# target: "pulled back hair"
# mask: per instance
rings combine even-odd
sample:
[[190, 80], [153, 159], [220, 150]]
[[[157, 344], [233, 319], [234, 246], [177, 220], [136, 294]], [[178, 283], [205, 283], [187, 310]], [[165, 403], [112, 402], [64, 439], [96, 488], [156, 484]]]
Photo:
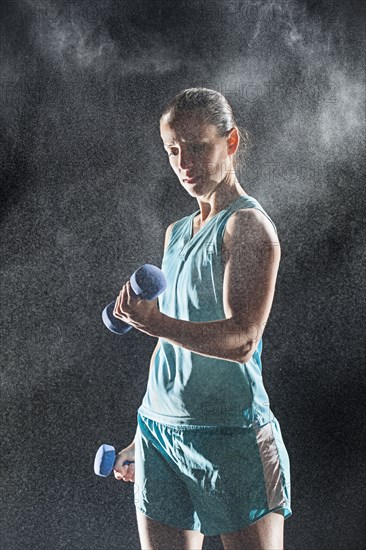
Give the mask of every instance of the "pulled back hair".
[[251, 140], [249, 132], [243, 128], [239, 128], [233, 114], [232, 108], [224, 96], [219, 92], [212, 89], [201, 87], [196, 87], [183, 90], [176, 95], [164, 108], [160, 116], [160, 121], [165, 116], [169, 125], [174, 128], [174, 123], [180, 119], [187, 113], [197, 110], [206, 124], [215, 126], [220, 137], [227, 135], [234, 127], [237, 128], [240, 138], [239, 146], [234, 156], [233, 163], [235, 169], [241, 165], [245, 166], [248, 151], [251, 144]]

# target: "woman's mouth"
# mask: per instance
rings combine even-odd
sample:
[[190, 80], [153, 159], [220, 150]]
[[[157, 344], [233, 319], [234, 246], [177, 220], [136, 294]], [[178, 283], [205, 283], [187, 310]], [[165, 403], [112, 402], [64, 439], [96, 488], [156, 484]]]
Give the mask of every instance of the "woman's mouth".
[[183, 179], [184, 182], [188, 184], [192, 184], [197, 183], [197, 182], [199, 179], [199, 177], [196, 177], [192, 178], [187, 178]]

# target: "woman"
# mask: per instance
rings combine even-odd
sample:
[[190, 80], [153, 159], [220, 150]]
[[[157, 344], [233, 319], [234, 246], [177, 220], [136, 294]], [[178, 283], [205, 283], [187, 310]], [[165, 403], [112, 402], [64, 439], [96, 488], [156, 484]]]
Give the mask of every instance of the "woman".
[[[247, 194], [235, 175], [236, 158], [241, 135], [244, 142], [248, 135], [239, 131], [230, 106], [220, 92], [204, 88], [192, 88], [180, 92], [165, 108], [160, 118], [160, 133], [172, 167], [184, 189], [198, 201], [199, 210], [171, 224], [166, 232], [162, 269], [167, 279], [167, 290], [156, 300], [151, 302], [134, 297], [129, 282], [124, 285], [116, 301], [114, 315], [159, 340], [152, 356], [147, 389], [137, 415], [138, 424], [134, 441], [119, 453], [114, 472], [116, 479], [135, 482], [135, 501], [141, 548], [202, 549], [204, 535], [220, 535], [225, 549], [249, 547], [283, 549], [284, 519], [291, 515], [289, 458], [283, 441], [279, 424], [272, 412], [262, 378], [261, 352], [263, 331], [271, 309], [280, 259], [280, 247], [275, 226], [256, 199]], [[122, 467], [125, 459], [137, 462]]]

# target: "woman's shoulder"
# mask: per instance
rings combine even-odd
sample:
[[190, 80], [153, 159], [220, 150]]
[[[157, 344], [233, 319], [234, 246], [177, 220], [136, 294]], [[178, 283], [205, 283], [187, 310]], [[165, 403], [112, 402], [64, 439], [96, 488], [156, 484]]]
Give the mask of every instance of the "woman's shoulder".
[[254, 236], [278, 242], [278, 238], [277, 229], [273, 221], [264, 210], [263, 208], [256, 206], [248, 208], [239, 208], [231, 215], [227, 221], [226, 227], [226, 231], [224, 235], [224, 241], [226, 236], [227, 245], [234, 235], [238, 238], [245, 235], [246, 239], [249, 240], [252, 233], [254, 238]]
[[274, 222], [263, 207], [255, 197], [249, 197], [248, 204], [243, 207], [238, 207], [228, 219], [228, 229], [233, 228], [235, 224], [248, 225], [254, 228], [260, 229], [261, 228], [273, 236], [274, 232], [277, 236], [277, 229]]
[[184, 217], [170, 223], [166, 230], [167, 231], [173, 231], [171, 230], [175, 227], [180, 227], [180, 226], [185, 224], [191, 216], [191, 213], [190, 215], [184, 216]]

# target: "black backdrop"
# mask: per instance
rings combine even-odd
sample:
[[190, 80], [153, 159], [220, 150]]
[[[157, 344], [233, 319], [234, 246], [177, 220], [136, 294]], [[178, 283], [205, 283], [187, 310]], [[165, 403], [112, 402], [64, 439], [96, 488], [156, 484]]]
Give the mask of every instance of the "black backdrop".
[[[245, 190], [259, 200], [277, 225], [283, 251], [275, 299], [263, 340], [264, 381], [291, 460], [293, 516], [285, 521], [285, 543], [288, 550], [365, 548], [364, 470], [361, 452], [365, 437], [365, 343], [365, 285], [362, 268], [365, 257], [365, 196], [362, 181], [364, 136], [364, 23], [361, 2], [232, 1], [206, 0], [171, 2], [96, 0], [1, 0], [1, 31], [1, 253], [1, 549], [48, 549], [139, 548], [132, 484], [96, 477], [93, 471], [94, 454], [100, 443], [109, 442], [119, 450], [130, 443], [136, 428], [136, 412], [145, 391], [151, 354], [156, 340], [136, 330], [121, 338], [107, 331], [101, 321], [101, 311], [142, 263], [161, 265], [165, 229], [169, 223], [197, 209], [197, 203], [182, 190], [168, 163], [159, 135], [158, 118], [164, 103], [184, 87], [203, 86], [220, 90], [230, 102], [240, 124], [255, 136], [247, 166], [236, 173]], [[204, 549], [222, 548], [219, 536], [205, 539]]]

